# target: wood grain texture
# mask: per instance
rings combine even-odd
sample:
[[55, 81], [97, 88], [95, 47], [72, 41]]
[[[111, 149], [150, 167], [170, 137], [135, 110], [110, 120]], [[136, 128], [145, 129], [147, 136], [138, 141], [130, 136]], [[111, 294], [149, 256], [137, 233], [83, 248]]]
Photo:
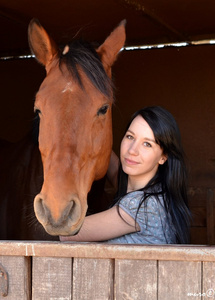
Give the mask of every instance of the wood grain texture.
[[170, 300], [192, 299], [192, 300], [197, 298], [193, 294], [197, 293], [201, 293], [201, 279], [202, 275], [201, 270], [201, 262], [165, 261], [160, 261], [158, 265], [158, 299], [167, 300], [172, 299]]
[[1, 292], [0, 295], [0, 299], [15, 300], [15, 299], [26, 300], [30, 300], [31, 294], [31, 275], [30, 271], [31, 265], [30, 258], [28, 257], [5, 256], [4, 256], [0, 256], [0, 263], [2, 264], [6, 271], [8, 275], [9, 283], [8, 295], [5, 297], [1, 296]]
[[[48, 243], [10, 243], [0, 242], [0, 252], [7, 253], [11, 250], [11, 255], [0, 255], [0, 262], [7, 271], [9, 279], [9, 293], [7, 297], [0, 297], [0, 299], [19, 300], [49, 300], [123, 300], [169, 300], [194, 299], [206, 297], [206, 293], [215, 293], [215, 247], [203, 246], [146, 246], [91, 244], [64, 244], [52, 242]], [[19, 256], [24, 249], [27, 256]], [[44, 258], [38, 254], [45, 253]], [[49, 252], [54, 256], [48, 256]]]
[[68, 300], [72, 299], [71, 295], [72, 279], [72, 259], [70, 258], [36, 257], [34, 257], [32, 265], [32, 299], [35, 300], [61, 299]]
[[62, 257], [87, 258], [130, 259], [156, 260], [195, 261], [215, 261], [215, 246], [193, 245], [114, 245], [98, 243], [71, 243], [49, 242], [21, 242], [9, 241], [11, 242], [0, 241], [0, 255], [22, 256], [43, 257]]
[[157, 261], [132, 260], [116, 260], [115, 265], [115, 299], [131, 300], [157, 300]]
[[215, 262], [203, 262], [203, 286], [202, 291], [204, 294], [205, 292], [207, 296], [213, 299], [215, 298]]
[[112, 260], [108, 259], [91, 259], [75, 258], [73, 266], [73, 300], [113, 300], [113, 264]]

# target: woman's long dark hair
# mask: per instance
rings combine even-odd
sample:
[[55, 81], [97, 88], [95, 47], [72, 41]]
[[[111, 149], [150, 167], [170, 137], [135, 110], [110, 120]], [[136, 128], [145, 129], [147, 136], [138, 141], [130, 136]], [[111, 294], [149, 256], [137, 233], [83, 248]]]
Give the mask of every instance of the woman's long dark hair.
[[[162, 194], [167, 217], [173, 224], [177, 243], [182, 244], [189, 243], [190, 212], [188, 207], [187, 184], [187, 174], [183, 148], [182, 147], [180, 132], [177, 124], [170, 112], [159, 106], [153, 106], [144, 108], [136, 112], [132, 117], [126, 129], [127, 130], [134, 119], [140, 115], [148, 124], [153, 131], [156, 143], [160, 146], [166, 156], [167, 154], [167, 160], [163, 165], [159, 165], [156, 175], [149, 181], [147, 185], [140, 190], [144, 191], [142, 200], [139, 205], [139, 209], [142, 204], [149, 196], [154, 195], [158, 196]], [[118, 192], [116, 198], [119, 201], [127, 193], [128, 175], [123, 172], [121, 165], [120, 164], [119, 173], [119, 181]], [[162, 187], [161, 191], [156, 191], [156, 187], [159, 183]]]

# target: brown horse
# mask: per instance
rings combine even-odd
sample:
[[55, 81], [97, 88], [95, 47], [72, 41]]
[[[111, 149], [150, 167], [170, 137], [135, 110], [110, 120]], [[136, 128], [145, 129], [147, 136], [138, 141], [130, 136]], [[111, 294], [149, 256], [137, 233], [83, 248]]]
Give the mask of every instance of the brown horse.
[[103, 177], [107, 171], [112, 145], [112, 132], [111, 109], [113, 101], [113, 95], [111, 79], [111, 68], [120, 50], [124, 45], [125, 39], [125, 21], [121, 22], [100, 47], [96, 50], [89, 44], [85, 42], [74, 42], [65, 46], [61, 51], [36, 19], [29, 23], [29, 42], [32, 52], [40, 63], [46, 67], [46, 77], [42, 83], [36, 96], [35, 109], [40, 118], [39, 133], [39, 147], [42, 159], [44, 180], [41, 192], [34, 198], [34, 208], [36, 217], [50, 235], [71, 235], [78, 232], [83, 222], [87, 209], [87, 195], [94, 181]]

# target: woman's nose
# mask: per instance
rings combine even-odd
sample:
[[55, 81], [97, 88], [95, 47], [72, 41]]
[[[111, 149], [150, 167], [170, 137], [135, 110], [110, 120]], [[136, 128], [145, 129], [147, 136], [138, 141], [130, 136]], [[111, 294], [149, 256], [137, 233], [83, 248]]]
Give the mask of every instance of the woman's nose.
[[130, 146], [128, 150], [129, 154], [136, 155], [138, 155], [139, 151], [138, 149], [138, 145], [135, 141], [134, 143], [131, 143]]

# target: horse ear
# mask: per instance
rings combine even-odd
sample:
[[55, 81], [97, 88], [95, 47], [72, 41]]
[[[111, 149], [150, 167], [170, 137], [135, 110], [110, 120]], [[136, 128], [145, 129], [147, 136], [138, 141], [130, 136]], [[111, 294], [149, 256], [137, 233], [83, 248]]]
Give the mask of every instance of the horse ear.
[[37, 19], [32, 19], [29, 24], [28, 31], [28, 38], [29, 44], [31, 51], [35, 56], [38, 61], [47, 68], [50, 63], [53, 59], [55, 57], [58, 55], [58, 48], [54, 41], [49, 36], [45, 30]]
[[126, 20], [123, 20], [106, 39], [102, 45], [97, 49], [97, 53], [98, 53], [100, 57], [104, 67], [108, 75], [111, 77], [111, 67], [115, 61], [120, 50], [124, 45], [125, 44], [126, 36], [125, 30]]

